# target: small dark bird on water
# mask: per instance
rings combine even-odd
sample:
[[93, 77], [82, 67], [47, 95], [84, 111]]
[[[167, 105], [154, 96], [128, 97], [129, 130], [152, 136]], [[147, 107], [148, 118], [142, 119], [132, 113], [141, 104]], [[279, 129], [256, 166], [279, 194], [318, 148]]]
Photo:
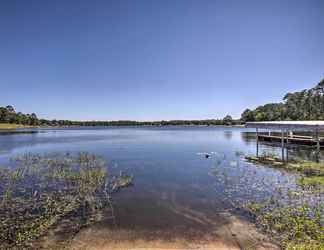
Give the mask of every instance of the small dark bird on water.
[[210, 154], [205, 154], [205, 158], [209, 158], [210, 156]]

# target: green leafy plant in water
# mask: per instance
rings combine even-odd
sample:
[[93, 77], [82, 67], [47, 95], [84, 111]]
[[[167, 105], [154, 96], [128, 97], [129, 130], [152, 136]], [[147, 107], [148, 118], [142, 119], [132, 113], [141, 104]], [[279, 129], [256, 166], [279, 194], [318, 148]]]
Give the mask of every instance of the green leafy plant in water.
[[77, 216], [81, 217], [84, 225], [88, 224], [92, 215], [98, 210], [110, 204], [111, 194], [120, 188], [125, 187], [132, 182], [132, 178], [125, 175], [117, 177], [109, 176], [107, 170], [104, 160], [97, 156], [86, 153], [81, 153], [77, 155], [69, 155], [71, 154], [46, 156], [36, 155], [25, 155], [14, 159], [14, 166], [12, 169], [6, 168], [0, 169], [0, 177], [1, 181], [0, 186], [0, 240], [2, 248], [24, 248], [37, 237], [44, 233], [52, 226], [56, 224], [63, 218], [67, 216]]
[[266, 232], [270, 235], [285, 249], [290, 250], [315, 249], [317, 250], [324, 249], [324, 240], [323, 207], [319, 205], [314, 207], [306, 203], [301, 206], [281, 206], [277, 204], [273, 206], [270, 201], [265, 203], [251, 203], [247, 206], [250, 212], [255, 216], [257, 224]]
[[279, 159], [268, 158], [267, 156], [256, 157], [250, 156], [246, 156], [245, 159], [256, 164], [263, 164], [271, 166], [276, 168], [280, 168], [289, 171], [298, 172], [301, 176], [297, 183], [304, 188], [308, 188], [308, 189], [318, 193], [319, 192], [323, 192], [324, 186], [324, 163], [317, 163], [309, 161], [293, 161], [286, 163], [280, 162]]
[[235, 152], [235, 156], [238, 157], [240, 157], [244, 155], [244, 152], [239, 150], [236, 150]]
[[[234, 208], [239, 208], [248, 211], [259, 227], [266, 233], [273, 238], [274, 242], [279, 243], [282, 249], [291, 250], [324, 250], [324, 230], [323, 189], [322, 174], [324, 170], [324, 164], [313, 163], [309, 162], [299, 162], [295, 161], [288, 164], [281, 162], [277, 159], [265, 155], [260, 157], [247, 157], [249, 161], [256, 164], [248, 164], [245, 166], [253, 169], [259, 165], [272, 166], [292, 171], [294, 175], [288, 175], [284, 173], [277, 179], [272, 182], [270, 187], [276, 186], [270, 193], [271, 197], [267, 201], [263, 202], [264, 198], [259, 199], [256, 195], [249, 197], [250, 200], [247, 205], [240, 198], [236, 198], [231, 195], [239, 192], [248, 196], [252, 193], [245, 189], [246, 183], [243, 186], [241, 182], [248, 175], [247, 180], [254, 180], [252, 183], [256, 190], [263, 192], [267, 189], [265, 178], [255, 174], [253, 177], [253, 171], [248, 171], [235, 181], [229, 181], [227, 176], [231, 171], [230, 164], [224, 169], [220, 168], [212, 169], [211, 173], [217, 178], [218, 182], [224, 184], [224, 193], [228, 195], [226, 200], [230, 200]], [[281, 179], [282, 176], [287, 176], [287, 178]], [[259, 171], [265, 170], [265, 167]]]

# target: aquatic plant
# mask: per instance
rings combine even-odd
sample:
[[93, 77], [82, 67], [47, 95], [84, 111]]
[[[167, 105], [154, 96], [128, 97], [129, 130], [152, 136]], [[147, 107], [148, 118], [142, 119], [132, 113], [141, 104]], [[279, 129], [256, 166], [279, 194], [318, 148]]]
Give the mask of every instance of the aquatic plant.
[[323, 207], [318, 204], [315, 206], [306, 202], [301, 206], [275, 205], [269, 201], [264, 203], [252, 203], [247, 206], [248, 210], [255, 216], [256, 222], [259, 227], [274, 238], [283, 248], [288, 250], [293, 249], [297, 250], [308, 249], [320, 250], [324, 248], [324, 242]]
[[108, 205], [113, 209], [111, 203], [111, 194], [119, 189], [128, 185], [132, 182], [132, 177], [121, 173], [118, 177], [108, 175], [105, 161], [100, 157], [86, 153], [80, 153], [76, 155], [65, 154], [49, 155], [24, 155], [13, 159], [13, 167], [0, 169], [0, 236], [1, 248], [24, 248], [32, 243], [34, 239], [43, 234], [52, 226], [58, 224], [60, 220], [67, 217], [72, 218], [80, 217], [82, 222], [79, 226], [85, 225], [91, 222], [94, 214], [99, 210]]
[[259, 157], [245, 157], [247, 161], [237, 161], [237, 165], [231, 164], [231, 160], [223, 159], [215, 159], [215, 163], [210, 172], [210, 174], [216, 178], [215, 187], [222, 191], [224, 197], [224, 201], [230, 204], [234, 213], [239, 211], [250, 216], [254, 221], [258, 228], [267, 234], [284, 249], [291, 250], [315, 250], [324, 249], [324, 184], [323, 179], [324, 165], [316, 163], [303, 161], [293, 161], [288, 164], [282, 162], [273, 155], [264, 154]]
[[251, 156], [246, 156], [245, 159], [256, 164], [260, 164], [265, 165], [272, 167], [279, 168], [289, 171], [297, 172], [302, 175], [298, 183], [304, 187], [323, 188], [324, 182], [324, 163], [318, 163], [310, 161], [299, 161], [293, 160], [289, 162], [283, 162], [279, 159], [266, 156], [257, 157]]
[[236, 150], [235, 152], [235, 156], [238, 157], [240, 157], [244, 155], [244, 152], [240, 150]]
[[246, 156], [246, 158], [249, 162], [253, 162], [256, 166], [261, 165], [282, 169], [297, 174], [296, 179], [297, 186], [287, 190], [287, 193], [273, 194], [269, 200], [260, 202], [252, 202], [246, 206], [246, 209], [253, 215], [258, 226], [264, 231], [273, 237], [283, 248], [288, 250], [292, 249], [297, 250], [309, 249], [320, 250], [324, 249], [324, 212], [323, 208], [324, 194], [324, 164], [307, 161], [300, 161], [282, 162], [278, 159], [267, 156], [255, 157]]
[[323, 176], [313, 176], [303, 177], [303, 176], [299, 179], [298, 184], [304, 187], [310, 187], [314, 188], [321, 189], [323, 190], [324, 186], [324, 180]]

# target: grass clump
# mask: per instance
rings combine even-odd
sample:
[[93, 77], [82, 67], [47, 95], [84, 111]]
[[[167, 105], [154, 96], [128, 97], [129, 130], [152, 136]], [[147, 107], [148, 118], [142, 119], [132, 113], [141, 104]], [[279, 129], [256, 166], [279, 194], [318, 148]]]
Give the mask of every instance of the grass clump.
[[313, 176], [309, 177], [301, 177], [298, 181], [299, 185], [306, 187], [316, 187], [314, 188], [324, 187], [324, 180], [323, 176]]
[[270, 202], [262, 204], [258, 203], [252, 203], [248, 205], [249, 212], [254, 215], [254, 216], [258, 225], [267, 233], [274, 238], [274, 240], [280, 244], [283, 249], [290, 250], [301, 250], [305, 249], [310, 250], [324, 250], [324, 240], [323, 207], [319, 205], [314, 207], [308, 204], [307, 203], [301, 206], [275, 206]]
[[323, 207], [324, 181], [324, 164], [307, 161], [290, 161], [289, 163], [283, 162], [275, 156], [271, 155], [263, 155], [259, 157], [245, 156], [247, 160], [257, 165], [261, 164], [299, 174], [297, 178], [297, 186], [293, 185], [285, 191], [279, 187], [278, 193], [273, 195], [268, 201], [262, 202], [255, 202], [249, 203], [246, 207], [255, 220], [256, 224], [265, 232], [273, 238], [275, 242], [278, 242], [283, 249], [290, 250], [324, 250], [324, 211]]
[[[87, 225], [92, 219], [96, 212], [106, 206], [110, 203], [111, 194], [120, 188], [126, 186], [124, 182], [122, 187], [119, 179], [126, 179], [125, 174], [115, 177], [108, 174], [105, 161], [100, 157], [86, 153], [82, 153], [75, 155], [66, 154], [62, 155], [26, 155], [14, 159], [14, 163], [12, 168], [0, 168], [0, 245], [2, 249], [27, 248], [38, 237], [46, 232], [51, 227], [59, 223], [60, 219], [73, 218], [79, 218], [81, 222], [79, 226]], [[132, 182], [132, 178], [127, 176], [128, 185]]]
[[256, 164], [261, 164], [268, 165], [272, 167], [279, 168], [289, 171], [297, 172], [297, 173], [301, 174], [301, 178], [298, 180], [298, 184], [305, 188], [312, 188], [317, 191], [319, 191], [315, 189], [322, 189], [324, 186], [324, 163], [319, 163], [308, 161], [291, 161], [287, 163], [282, 161], [277, 158], [268, 156], [262, 156], [258, 157], [250, 156], [246, 156], [245, 159]]
[[285, 164], [282, 160], [277, 157], [276, 156], [276, 155], [268, 153], [263, 153], [262, 155], [258, 157], [256, 156], [245, 156], [245, 159], [251, 162], [258, 164], [263, 164], [270, 165], [273, 167], [278, 167], [280, 168], [284, 166]]
[[324, 165], [323, 163], [319, 163], [308, 161], [299, 161], [301, 162], [297, 162], [289, 163], [285, 164], [287, 169], [292, 170], [298, 171], [298, 172], [302, 173], [307, 176], [323, 176], [324, 178]]

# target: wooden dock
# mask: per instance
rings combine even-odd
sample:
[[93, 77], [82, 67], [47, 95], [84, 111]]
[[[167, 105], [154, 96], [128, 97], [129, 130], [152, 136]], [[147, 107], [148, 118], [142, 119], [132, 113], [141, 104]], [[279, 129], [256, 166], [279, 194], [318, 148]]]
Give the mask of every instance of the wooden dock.
[[[317, 144], [317, 140], [314, 138], [310, 136], [292, 135], [294, 136], [284, 136], [283, 141], [284, 139], [284, 143], [288, 143], [301, 145], [316, 146]], [[278, 135], [275, 135], [259, 133], [258, 136], [259, 141], [280, 142], [282, 141], [282, 137]], [[320, 147], [324, 147], [324, 142], [323, 138], [319, 138], [319, 141]]]
[[[258, 158], [259, 150], [259, 140], [268, 141], [272, 141], [281, 142], [281, 149], [282, 161], [288, 161], [288, 144], [307, 145], [316, 148], [316, 161], [319, 161], [319, 155], [322, 147], [324, 147], [324, 138], [320, 138], [320, 131], [324, 131], [324, 120], [319, 120], [317, 121], [275, 121], [253, 122], [247, 122], [246, 125], [247, 128], [256, 128], [256, 155]], [[298, 131], [311, 132], [312, 136], [300, 136], [293, 133]], [[264, 129], [270, 132], [268, 134], [260, 133], [259, 129]], [[271, 131], [280, 131], [279, 137], [277, 132], [272, 133]], [[286, 150], [286, 160], [285, 157], [285, 148]]]

